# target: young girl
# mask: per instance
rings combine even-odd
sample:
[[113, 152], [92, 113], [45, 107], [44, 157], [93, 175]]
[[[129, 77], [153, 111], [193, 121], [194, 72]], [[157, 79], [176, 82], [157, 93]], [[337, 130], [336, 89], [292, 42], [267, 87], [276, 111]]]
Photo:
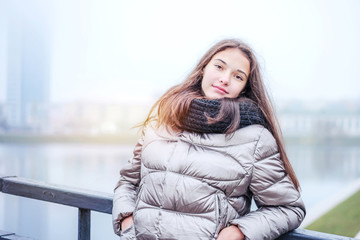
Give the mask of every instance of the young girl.
[[[244, 43], [235, 39], [228, 39], [215, 44], [202, 58], [195, 68], [184, 82], [171, 88], [155, 103], [143, 125], [143, 134], [135, 147], [134, 154], [128, 165], [120, 171], [120, 179], [116, 186], [113, 202], [113, 222], [115, 232], [123, 239], [274, 239], [282, 234], [299, 226], [305, 215], [305, 209], [299, 193], [299, 184], [285, 152], [279, 129], [263, 84], [258, 63], [252, 50]], [[252, 198], [258, 207], [257, 211], [249, 211]]]

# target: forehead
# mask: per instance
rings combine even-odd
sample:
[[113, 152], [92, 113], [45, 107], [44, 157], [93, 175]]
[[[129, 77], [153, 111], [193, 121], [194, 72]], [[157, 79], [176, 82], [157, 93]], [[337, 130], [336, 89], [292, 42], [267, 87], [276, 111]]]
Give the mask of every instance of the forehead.
[[238, 59], [244, 59], [248, 61], [248, 58], [246, 54], [239, 49], [237, 48], [228, 48], [226, 49], [218, 52], [214, 55], [213, 55], [212, 59], [216, 59], [216, 57], [234, 58], [235, 60]]
[[236, 48], [228, 48], [224, 50], [217, 53], [212, 57], [211, 61], [213, 61], [220, 60], [225, 62], [229, 67], [243, 71], [247, 74], [250, 70], [250, 62], [247, 56], [240, 49]]

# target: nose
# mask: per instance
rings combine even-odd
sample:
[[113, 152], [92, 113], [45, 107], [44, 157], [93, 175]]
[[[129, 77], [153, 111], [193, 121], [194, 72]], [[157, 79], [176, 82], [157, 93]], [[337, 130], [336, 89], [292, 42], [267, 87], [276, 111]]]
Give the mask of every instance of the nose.
[[231, 76], [230, 74], [225, 73], [223, 74], [222, 75], [219, 80], [222, 84], [226, 85], [226, 86], [230, 84], [230, 80]]

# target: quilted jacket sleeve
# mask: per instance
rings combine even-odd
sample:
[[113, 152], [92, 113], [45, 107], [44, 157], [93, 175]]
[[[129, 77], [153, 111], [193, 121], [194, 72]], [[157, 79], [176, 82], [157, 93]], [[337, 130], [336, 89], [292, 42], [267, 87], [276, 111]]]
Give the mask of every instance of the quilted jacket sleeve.
[[136, 190], [140, 180], [141, 156], [142, 149], [144, 136], [142, 136], [137, 143], [135, 147], [133, 153], [133, 157], [129, 161], [129, 162], [120, 172], [120, 178], [114, 190], [113, 205], [112, 215], [114, 231], [119, 236], [121, 229], [121, 221], [125, 218], [133, 213], [135, 206], [136, 194]]
[[258, 210], [252, 212], [240, 218], [234, 220], [230, 223], [239, 227], [247, 239], [274, 239], [285, 233], [298, 227], [301, 223], [305, 216], [305, 208], [299, 192], [295, 188], [290, 179], [286, 173], [278, 151], [276, 141], [268, 130], [264, 128], [257, 144], [254, 155], [255, 159], [253, 169], [253, 173], [249, 187], [254, 196], [254, 200], [258, 207]]

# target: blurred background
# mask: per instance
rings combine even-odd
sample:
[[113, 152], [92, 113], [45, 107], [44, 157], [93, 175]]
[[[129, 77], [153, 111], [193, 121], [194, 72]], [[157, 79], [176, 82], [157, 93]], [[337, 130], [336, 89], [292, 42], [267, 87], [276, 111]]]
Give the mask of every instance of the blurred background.
[[[216, 42], [224, 38], [240, 38], [251, 45], [258, 55], [267, 88], [273, 100], [286, 142], [288, 154], [301, 183], [303, 196], [308, 209], [308, 222], [314, 219], [319, 208], [328, 204], [330, 200], [346, 194], [358, 185], [360, 177], [360, 14], [360, 0], [296, 0], [292, 1], [278, 0], [171, 1], [79, 0], [0, 0], [0, 176], [14, 175], [54, 183], [111, 193], [118, 177], [118, 172], [131, 156], [138, 134], [133, 126], [144, 120], [152, 104], [169, 88], [185, 79], [205, 51]], [[75, 239], [77, 235], [77, 210], [45, 203], [0, 194], [0, 229], [40, 239]], [[92, 213], [92, 239], [117, 239], [112, 230], [110, 215]]]

